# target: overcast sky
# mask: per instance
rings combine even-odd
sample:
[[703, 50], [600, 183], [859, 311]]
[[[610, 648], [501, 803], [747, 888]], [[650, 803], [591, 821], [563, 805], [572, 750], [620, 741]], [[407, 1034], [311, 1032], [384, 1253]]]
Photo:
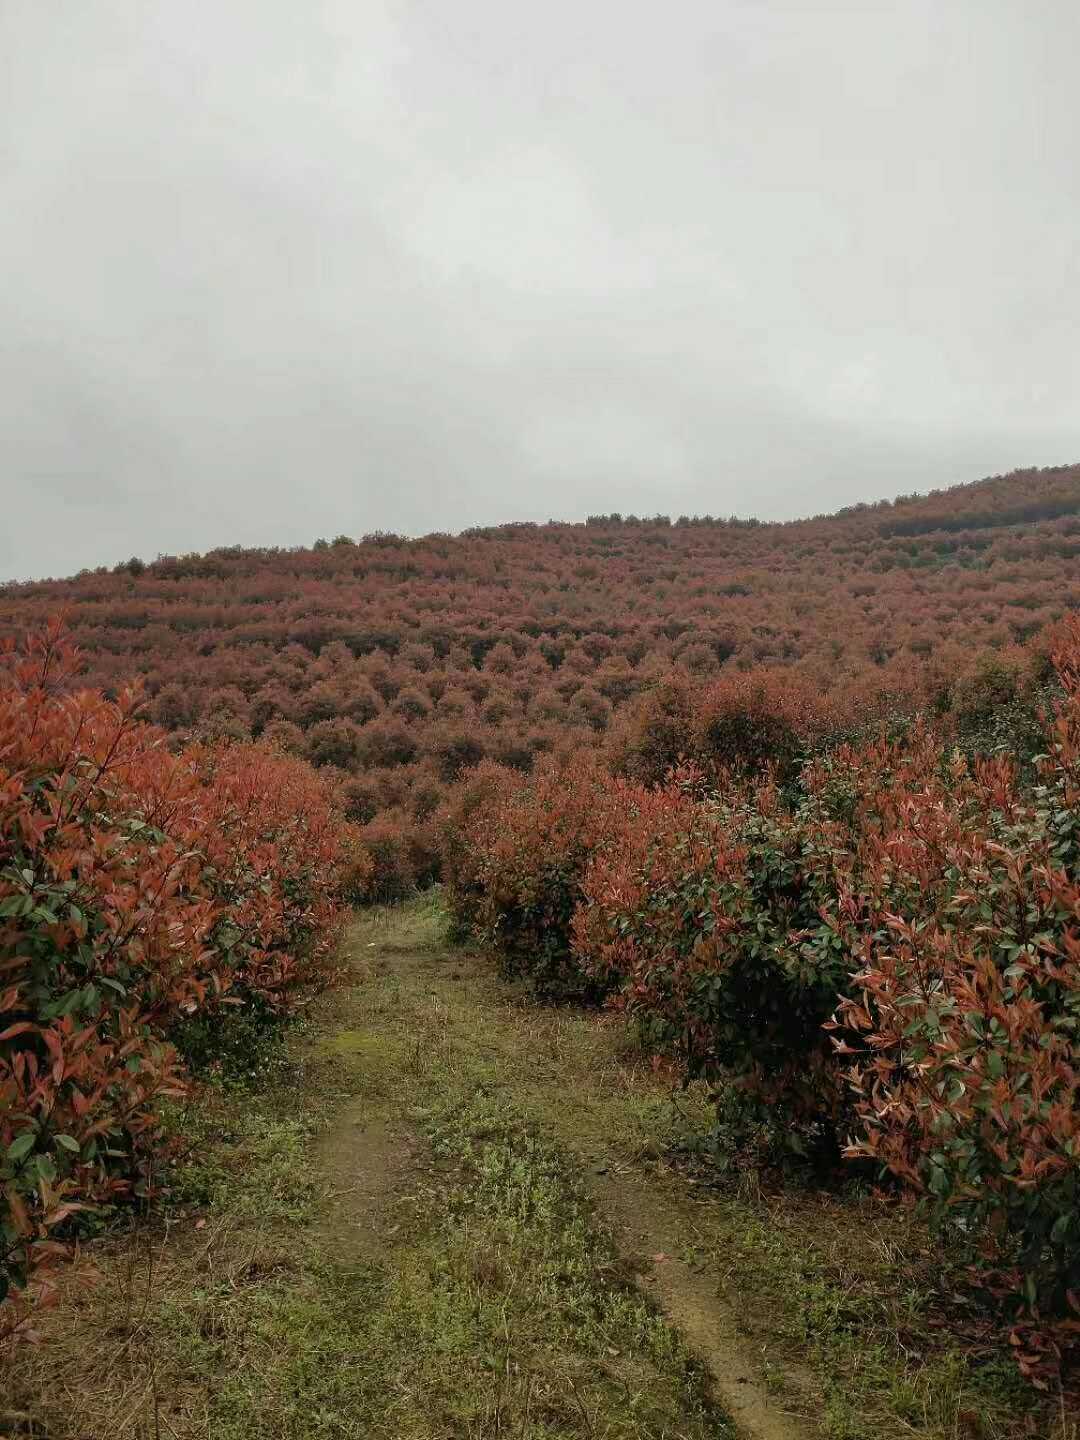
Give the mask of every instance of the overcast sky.
[[581, 518], [593, 511], [798, 515], [1030, 465], [1080, 460], [1080, 9], [1075, 0], [532, 0], [0, 0], [0, 578], [69, 573], [84, 566], [232, 543], [308, 543], [317, 536], [385, 529], [415, 533], [523, 518]]

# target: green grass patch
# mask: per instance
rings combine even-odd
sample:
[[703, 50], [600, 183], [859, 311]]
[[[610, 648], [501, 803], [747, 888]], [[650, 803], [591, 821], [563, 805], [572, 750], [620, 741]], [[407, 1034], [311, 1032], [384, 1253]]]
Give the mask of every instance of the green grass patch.
[[[178, 1146], [189, 1152], [171, 1176], [170, 1195], [153, 1222], [96, 1248], [99, 1278], [91, 1290], [70, 1283], [47, 1321], [43, 1347], [17, 1355], [13, 1391], [21, 1415], [51, 1440], [100, 1440], [117, 1435], [225, 1440], [457, 1440], [461, 1437], [607, 1437], [611, 1440], [719, 1440], [732, 1433], [681, 1339], [626, 1275], [567, 1154], [506, 1093], [480, 1036], [474, 1053], [447, 1034], [447, 1008], [427, 977], [384, 961], [388, 953], [441, 956], [439, 912], [430, 903], [363, 918], [350, 940], [363, 957], [371, 930], [400, 923], [398, 946], [379, 946], [378, 979], [327, 996], [304, 1036], [294, 1035], [291, 1070], [260, 1090], [214, 1087], [172, 1120]], [[369, 1119], [381, 1127], [393, 1120], [411, 1135], [391, 1185], [364, 1171]], [[370, 1230], [359, 1256], [334, 1231], [346, 1219]], [[347, 1147], [331, 1166], [319, 1157], [330, 1136]], [[353, 1142], [358, 1169], [355, 1186], [345, 1172]]]
[[[749, 1200], [733, 1195], [715, 1197], [696, 1209], [687, 1259], [724, 1275], [728, 1294], [743, 1296], [748, 1333], [767, 1325], [771, 1338], [773, 1383], [781, 1393], [788, 1384], [787, 1367], [809, 1366], [821, 1390], [821, 1430], [832, 1440], [880, 1440], [897, 1433], [942, 1440], [992, 1440], [1013, 1434], [1068, 1435], [1021, 1377], [1003, 1339], [948, 1315], [942, 1296], [941, 1268], [921, 1246], [926, 1242], [917, 1224], [872, 1200], [781, 1193]], [[1029, 1421], [1047, 1427], [1028, 1432]]]
[[[673, 1331], [621, 1274], [612, 1245], [597, 1228], [589, 1203], [559, 1151], [532, 1135], [520, 1117], [501, 1102], [481, 1096], [465, 1107], [446, 1099], [420, 1119], [433, 1158], [402, 1203], [402, 1235], [378, 1261], [336, 1266], [324, 1255], [304, 1269], [301, 1285], [286, 1276], [245, 1309], [242, 1328], [226, 1329], [226, 1350], [206, 1355], [206, 1363], [226, 1378], [212, 1403], [213, 1435], [236, 1440], [273, 1433], [285, 1440], [319, 1440], [348, 1436], [447, 1437], [507, 1434], [532, 1437], [604, 1435], [619, 1440], [653, 1437], [722, 1437], [732, 1433], [708, 1401], [704, 1380]], [[252, 1360], [267, 1349], [275, 1358], [271, 1367]]]

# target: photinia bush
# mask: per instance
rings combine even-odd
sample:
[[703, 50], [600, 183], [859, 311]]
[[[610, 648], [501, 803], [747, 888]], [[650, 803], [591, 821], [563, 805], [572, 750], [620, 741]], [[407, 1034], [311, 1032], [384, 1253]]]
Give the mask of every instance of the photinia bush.
[[926, 777], [900, 799], [893, 823], [865, 840], [869, 860], [887, 877], [889, 894], [881, 931], [865, 940], [853, 995], [842, 1002], [839, 1016], [858, 1041], [838, 1041], [858, 1104], [860, 1130], [848, 1153], [869, 1156], [923, 1196], [937, 1221], [976, 1241], [989, 1283], [1036, 1315], [1075, 1317], [1080, 1281], [1080, 1227], [1077, 1206], [1080, 1171], [1080, 1075], [1077, 1068], [1080, 1015], [1080, 851], [1077, 801], [1080, 796], [1080, 624], [1067, 628], [1056, 660], [1064, 694], [1049, 716], [1037, 787], [1022, 792], [1010, 760], [955, 761], [946, 776]]
[[401, 899], [413, 889], [416, 883], [415, 860], [410, 846], [411, 824], [406, 817], [385, 812], [362, 827], [359, 833], [362, 847], [368, 861], [366, 882], [362, 895], [363, 901], [384, 903]]
[[598, 994], [597, 977], [584, 974], [571, 949], [571, 920], [581, 896], [581, 883], [590, 857], [609, 832], [609, 816], [622, 806], [628, 786], [606, 774], [590, 756], [561, 764], [548, 763], [527, 776], [495, 766], [478, 767], [462, 813], [444, 819], [442, 833], [444, 871], [452, 912], [458, 925], [498, 951], [508, 972], [528, 976], [539, 989], [550, 994]]
[[0, 1245], [0, 1334], [16, 1326], [28, 1311], [32, 1276], [65, 1250], [59, 1241], [81, 1214], [149, 1187], [162, 1099], [183, 1093], [186, 1078], [169, 1034], [188, 1017], [220, 1007], [255, 1005], [282, 1012], [298, 988], [324, 976], [343, 911], [336, 898], [341, 870], [352, 853], [352, 835], [332, 803], [328, 784], [302, 763], [260, 746], [197, 745], [172, 755], [162, 732], [140, 720], [138, 695], [126, 690], [111, 702], [95, 691], [73, 691], [74, 655], [56, 623], [18, 649], [8, 645], [0, 655]]
[[[770, 764], [719, 769], [716, 755], [670, 770], [665, 784], [651, 787], [612, 777], [581, 761], [522, 780], [491, 774], [467, 821], [454, 831], [454, 900], [471, 925], [521, 972], [601, 993], [632, 1015], [649, 1047], [674, 1057], [685, 1073], [740, 1091], [792, 1149], [838, 1159], [840, 1148], [921, 1196], [932, 1218], [972, 1256], [984, 1283], [1025, 1318], [1020, 1359], [1033, 1375], [1080, 1327], [1080, 711], [1080, 619], [1056, 631], [1056, 701], [1041, 721], [1044, 753], [1035, 762], [1036, 779], [1002, 752], [974, 757], [954, 747], [955, 730], [916, 717], [873, 740], [821, 747], [781, 784]], [[656, 694], [651, 702], [653, 757], [670, 752], [677, 728], [692, 738], [701, 711], [681, 688]]]
[[820, 797], [807, 793], [793, 812], [783, 804], [774, 781], [730, 782], [722, 791], [699, 799], [700, 772], [682, 769], [667, 788], [644, 795], [620, 816], [610, 843], [598, 850], [581, 885], [584, 899], [573, 920], [575, 952], [587, 972], [618, 977], [622, 987], [618, 1002], [634, 1017], [649, 1047], [675, 1057], [690, 1077], [736, 1083], [761, 1111], [767, 1108], [773, 1129], [794, 1151], [805, 1153], [809, 1139], [829, 1145], [845, 1097], [822, 1025], [834, 1009], [849, 972], [844, 923], [828, 902], [845, 867], [844, 827], [827, 819]]

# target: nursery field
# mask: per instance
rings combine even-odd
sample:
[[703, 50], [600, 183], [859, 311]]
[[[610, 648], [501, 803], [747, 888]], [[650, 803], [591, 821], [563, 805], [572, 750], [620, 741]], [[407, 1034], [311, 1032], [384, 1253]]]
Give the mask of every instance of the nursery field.
[[[435, 878], [439, 865], [437, 817], [468, 769], [485, 759], [520, 771], [600, 745], [618, 748], [637, 704], [674, 672], [701, 689], [754, 675], [786, 694], [786, 710], [818, 730], [928, 704], [966, 720], [984, 715], [987, 688], [1000, 706], [1026, 687], [1017, 670], [1021, 648], [1080, 603], [1080, 466], [1017, 472], [919, 498], [909, 497], [788, 524], [692, 517], [597, 515], [586, 524], [515, 525], [412, 539], [386, 534], [318, 541], [312, 548], [265, 550], [228, 547], [204, 554], [135, 557], [69, 578], [0, 586], [0, 636], [21, 636], [64, 614], [70, 637], [82, 653], [84, 682], [113, 696], [138, 679], [144, 686], [148, 716], [180, 744], [195, 739], [263, 740], [330, 773], [379, 862], [370, 880], [371, 899], [395, 898]], [[997, 661], [992, 687], [979, 670], [986, 655]]]
[[383, 534], [300, 549], [137, 559], [70, 579], [0, 587], [0, 1433], [62, 1440], [149, 1437], [747, 1437], [834, 1440], [1077, 1440], [1080, 1337], [1080, 467], [1065, 466], [788, 524], [599, 515], [583, 525], [516, 526], [413, 541]]

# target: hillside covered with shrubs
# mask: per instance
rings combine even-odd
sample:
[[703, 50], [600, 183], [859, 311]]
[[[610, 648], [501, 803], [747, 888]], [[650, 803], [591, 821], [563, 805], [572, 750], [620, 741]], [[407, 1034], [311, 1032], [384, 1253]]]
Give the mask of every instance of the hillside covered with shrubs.
[[1022, 1369], [1040, 1384], [1071, 1354], [1080, 1325], [1078, 1030], [1080, 1024], [1080, 466], [1006, 476], [959, 489], [790, 524], [602, 516], [580, 525], [515, 526], [414, 540], [380, 534], [292, 551], [222, 550], [0, 589], [0, 1301], [0, 1326], [19, 1326], [47, 1282], [48, 1267], [116, 1206], [154, 1191], [168, 1157], [162, 1107], [230, 1056], [244, 1027], [274, 1022], [328, 976], [347, 904], [399, 896], [441, 878], [457, 924], [545, 994], [615, 1006], [672, 1074], [710, 1086], [729, 1149], [832, 1181], [844, 1172], [922, 1202], [951, 1246], [969, 1257], [974, 1291], [1009, 1318]]
[[[375, 893], [390, 896], [433, 877], [438, 867], [435, 818], [465, 771], [485, 759], [527, 774], [541, 760], [621, 741], [624, 719], [672, 674], [690, 685], [741, 684], [750, 673], [786, 701], [827, 692], [832, 711], [846, 723], [924, 702], [991, 718], [1014, 694], [1020, 647], [1078, 602], [1080, 466], [1012, 474], [955, 489], [786, 524], [692, 518], [596, 516], [584, 524], [515, 525], [412, 540], [385, 534], [321, 541], [309, 550], [216, 550], [208, 554], [138, 558], [64, 580], [7, 585], [0, 590], [0, 634], [20, 635], [63, 613], [86, 662], [85, 683], [112, 696], [137, 679], [144, 684], [151, 717], [177, 745], [223, 738], [262, 741], [327, 771], [351, 820], [367, 830]], [[979, 660], [994, 654], [993, 676]]]

